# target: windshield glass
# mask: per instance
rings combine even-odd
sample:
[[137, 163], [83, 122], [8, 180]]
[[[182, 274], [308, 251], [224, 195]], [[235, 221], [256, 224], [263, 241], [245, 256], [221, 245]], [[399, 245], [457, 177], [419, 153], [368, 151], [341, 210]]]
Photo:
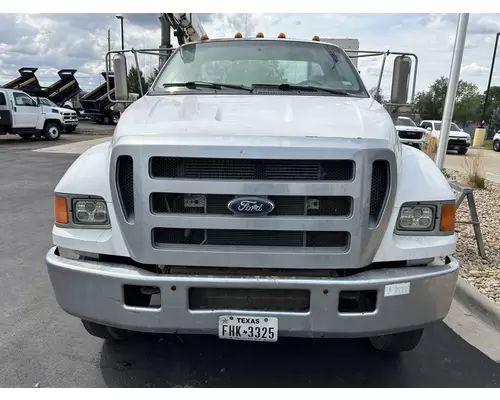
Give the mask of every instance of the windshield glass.
[[412, 127], [416, 127], [416, 125], [411, 119], [401, 118], [397, 118], [396, 123], [395, 125], [408, 126]]
[[[214, 88], [171, 86], [167, 84], [199, 81], [223, 84], [250, 86], [260, 84], [278, 85], [282, 84], [312, 86], [328, 89], [339, 90], [353, 95], [369, 97], [356, 71], [346, 54], [338, 48], [326, 44], [301, 42], [253, 40], [225, 41], [187, 44], [174, 53], [160, 74], [151, 93], [194, 92], [209, 91], [213, 93]], [[235, 92], [235, 88], [223, 88], [220, 90]], [[317, 92], [326, 95], [332, 95], [325, 92]]]
[[[456, 124], [452, 122], [450, 128], [451, 131], [460, 131], [460, 129]], [[441, 123], [439, 122], [437, 123], [435, 123], [435, 130], [440, 131], [441, 129]]]
[[46, 105], [54, 107], [57, 107], [57, 105], [50, 100], [46, 98], [40, 98], [40, 103]]

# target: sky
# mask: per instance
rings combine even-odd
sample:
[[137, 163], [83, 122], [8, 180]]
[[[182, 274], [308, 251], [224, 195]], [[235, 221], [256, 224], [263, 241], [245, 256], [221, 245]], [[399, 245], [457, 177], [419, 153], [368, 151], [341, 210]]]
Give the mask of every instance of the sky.
[[[309, 39], [316, 35], [325, 38], [358, 38], [362, 50], [386, 50], [415, 53], [419, 59], [417, 82], [417, 91], [426, 89], [437, 78], [449, 75], [458, 18], [458, 14], [220, 14], [209, 14], [198, 14], [209, 37], [232, 37], [238, 30], [246, 36], [253, 36], [260, 31], [267, 37], [275, 37], [282, 31], [289, 37]], [[22, 67], [38, 67], [37, 76], [42, 85], [49, 85], [58, 79], [57, 70], [70, 68], [79, 70], [76, 75], [81, 87], [85, 90], [91, 90], [103, 82], [101, 74], [104, 70], [104, 57], [107, 50], [107, 30], [111, 29], [111, 48], [117, 50], [121, 47], [120, 22], [113, 14], [0, 14], [0, 86], [19, 76], [17, 70]], [[500, 31], [500, 14], [470, 14], [460, 78], [478, 85], [481, 90], [486, 90], [496, 33]], [[124, 18], [125, 48], [157, 48], [160, 43], [160, 23], [157, 14], [122, 14]], [[368, 89], [376, 85], [380, 71], [381, 57], [360, 60], [359, 69]], [[140, 55], [139, 60], [146, 77], [158, 65], [155, 57]], [[390, 91], [392, 63], [392, 57], [382, 82], [382, 89], [387, 95]], [[492, 84], [500, 86], [499, 63], [494, 70]]]

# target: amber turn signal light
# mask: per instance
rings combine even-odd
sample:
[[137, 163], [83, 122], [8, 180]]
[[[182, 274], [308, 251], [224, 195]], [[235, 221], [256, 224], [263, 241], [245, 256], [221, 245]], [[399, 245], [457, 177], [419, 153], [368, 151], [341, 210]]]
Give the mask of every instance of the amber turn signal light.
[[59, 224], [68, 224], [69, 220], [67, 201], [65, 198], [56, 196], [54, 199], [54, 214], [55, 222]]
[[440, 230], [442, 232], [447, 232], [455, 230], [456, 214], [456, 208], [455, 204], [444, 204], [441, 209]]

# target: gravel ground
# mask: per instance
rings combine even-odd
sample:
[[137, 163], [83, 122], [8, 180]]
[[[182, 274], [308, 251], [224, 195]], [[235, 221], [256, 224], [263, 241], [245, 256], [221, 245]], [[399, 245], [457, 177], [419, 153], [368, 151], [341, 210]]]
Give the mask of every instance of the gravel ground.
[[[498, 230], [498, 221], [500, 221], [500, 185], [487, 180], [485, 189], [474, 189], [474, 197], [479, 218], [487, 259], [482, 259], [479, 255], [472, 225], [462, 224], [457, 224], [456, 230], [458, 238], [457, 243], [457, 257], [462, 264], [460, 272], [461, 277], [473, 285], [482, 293], [500, 305], [500, 238]], [[457, 219], [466, 221], [471, 219], [467, 200], [465, 199], [457, 210]], [[447, 175], [452, 179], [460, 183], [464, 184], [464, 173], [452, 170], [446, 170]]]

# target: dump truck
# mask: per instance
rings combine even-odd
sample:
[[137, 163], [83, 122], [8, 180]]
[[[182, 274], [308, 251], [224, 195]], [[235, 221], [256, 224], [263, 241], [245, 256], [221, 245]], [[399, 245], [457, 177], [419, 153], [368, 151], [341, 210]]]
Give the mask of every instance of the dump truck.
[[[110, 141], [96, 145], [79, 156], [54, 189], [53, 247], [47, 252], [45, 260], [57, 302], [64, 311], [81, 320], [88, 334], [108, 340], [131, 338], [137, 332], [215, 335], [224, 340], [275, 342], [284, 337], [319, 338], [351, 337], [366, 338], [379, 351], [400, 352], [415, 349], [427, 327], [446, 318], [453, 298], [460, 263], [453, 257], [456, 247], [454, 194], [443, 174], [425, 153], [401, 143], [394, 125], [399, 105], [406, 104], [409, 90], [411, 58], [401, 53], [395, 58], [390, 108], [381, 106], [368, 91], [346, 50], [315, 37], [311, 40], [287, 39], [285, 34], [270, 38], [259, 32], [255, 37], [210, 38], [205, 34], [191, 34], [195, 15], [183, 14], [185, 25], [177, 24], [177, 38], [185, 39], [167, 60], [148, 92], [125, 109]], [[115, 102], [127, 102], [126, 58], [138, 50], [108, 51], [106, 61], [113, 56]]]
[[84, 110], [85, 116], [90, 118], [93, 121], [102, 124], [116, 124], [119, 118], [119, 112], [115, 111], [113, 106], [114, 94], [114, 77], [113, 73], [109, 73], [103, 72], [102, 75], [105, 81], [105, 82], [100, 85], [96, 88], [80, 98], [80, 103]]

